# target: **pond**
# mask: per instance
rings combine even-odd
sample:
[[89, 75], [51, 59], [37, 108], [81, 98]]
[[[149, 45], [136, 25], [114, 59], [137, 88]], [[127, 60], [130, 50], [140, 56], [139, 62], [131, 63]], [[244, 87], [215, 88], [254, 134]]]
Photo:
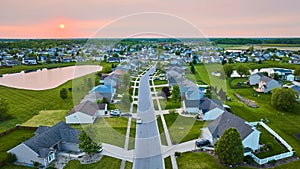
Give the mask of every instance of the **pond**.
[[80, 66], [73, 66], [61, 68], [49, 69], [45, 69], [34, 71], [29, 71], [25, 72], [23, 71], [19, 73], [11, 74], [4, 74], [3, 77], [0, 77], [0, 85], [6, 86], [9, 87], [21, 89], [36, 90], [43, 90], [55, 88], [64, 83], [70, 80], [101, 70], [102, 68], [101, 66], [93, 65], [82, 65]]

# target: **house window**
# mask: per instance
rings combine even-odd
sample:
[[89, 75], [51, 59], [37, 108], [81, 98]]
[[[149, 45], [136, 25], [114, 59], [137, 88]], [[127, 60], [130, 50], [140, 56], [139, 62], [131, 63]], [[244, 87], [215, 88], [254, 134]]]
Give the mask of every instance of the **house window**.
[[49, 163], [53, 161], [55, 158], [55, 153], [54, 152], [50, 152], [49, 156], [48, 157], [48, 161]]

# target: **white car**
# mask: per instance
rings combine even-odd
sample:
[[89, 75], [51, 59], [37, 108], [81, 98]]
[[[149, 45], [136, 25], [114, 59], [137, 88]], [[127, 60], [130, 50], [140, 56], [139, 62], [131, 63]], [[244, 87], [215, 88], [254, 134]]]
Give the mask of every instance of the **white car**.
[[138, 124], [142, 124], [142, 120], [141, 117], [137, 117], [136, 122]]

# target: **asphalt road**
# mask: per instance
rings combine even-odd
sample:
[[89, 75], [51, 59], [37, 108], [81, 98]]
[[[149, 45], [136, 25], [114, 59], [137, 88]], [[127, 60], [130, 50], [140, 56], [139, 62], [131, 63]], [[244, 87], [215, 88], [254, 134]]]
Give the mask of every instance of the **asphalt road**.
[[133, 169], [164, 169], [164, 161], [162, 155], [161, 142], [157, 124], [151, 93], [149, 82], [149, 75], [155, 72], [155, 67], [153, 67], [148, 71], [147, 71], [145, 75], [141, 77], [140, 82], [138, 94], [138, 105], [137, 114], [142, 120], [142, 124], [137, 124], [136, 127], [135, 153], [133, 163]]

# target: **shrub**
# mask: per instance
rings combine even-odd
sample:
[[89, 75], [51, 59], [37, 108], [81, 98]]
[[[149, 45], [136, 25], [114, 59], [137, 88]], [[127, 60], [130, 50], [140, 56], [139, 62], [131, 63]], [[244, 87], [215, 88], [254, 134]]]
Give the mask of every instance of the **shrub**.
[[175, 156], [178, 157], [182, 156], [181, 155], [181, 152], [175, 152]]

